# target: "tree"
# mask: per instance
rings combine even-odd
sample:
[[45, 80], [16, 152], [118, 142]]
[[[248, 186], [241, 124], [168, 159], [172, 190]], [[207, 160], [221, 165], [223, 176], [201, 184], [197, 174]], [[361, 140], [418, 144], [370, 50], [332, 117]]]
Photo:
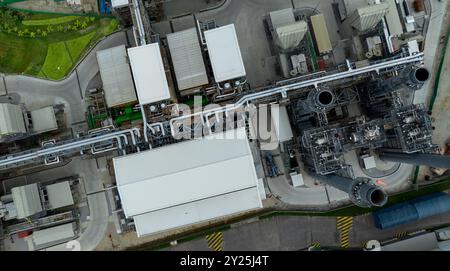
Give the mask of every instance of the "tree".
[[39, 34], [40, 35], [42, 31], [39, 27], [36, 31], [38, 35]]
[[62, 25], [58, 25], [57, 27], [57, 31], [60, 32], [64, 31], [64, 27]]
[[50, 25], [48, 25], [47, 28], [47, 32], [50, 32], [48, 33], [53, 32], [53, 27]]
[[20, 30], [19, 32], [18, 30], [18, 36], [21, 37], [24, 35], [24, 32]]
[[23, 30], [24, 34], [28, 34], [29, 32], [29, 30], [27, 29], [25, 29]]
[[30, 36], [31, 38], [35, 38], [36, 34], [35, 32], [30, 32]]
[[83, 29], [87, 28], [87, 23], [85, 22], [83, 22], [81, 26], [82, 30]]
[[47, 32], [46, 31], [42, 31], [42, 37], [46, 37], [47, 36]]

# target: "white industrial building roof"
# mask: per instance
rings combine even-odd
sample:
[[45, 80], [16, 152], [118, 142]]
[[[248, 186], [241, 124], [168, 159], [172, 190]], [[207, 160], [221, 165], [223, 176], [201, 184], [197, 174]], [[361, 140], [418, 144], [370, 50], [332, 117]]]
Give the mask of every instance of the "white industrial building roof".
[[40, 109], [31, 111], [31, 118], [33, 126], [33, 131], [38, 133], [42, 133], [58, 129], [58, 126], [53, 106], [49, 106]]
[[245, 76], [246, 73], [239, 46], [234, 24], [228, 25], [206, 31], [204, 33], [213, 70], [215, 81], [219, 83], [227, 80], [234, 79]]
[[113, 8], [118, 8], [126, 6], [129, 4], [129, 0], [111, 0], [111, 4]]
[[[214, 136], [209, 136], [204, 138], [171, 145], [140, 153], [113, 159], [117, 185], [126, 217], [134, 217], [137, 232], [139, 236], [176, 228], [262, 207], [259, 188], [252, 155], [244, 129], [238, 129]], [[232, 134], [238, 138], [231, 139]]]
[[30, 216], [40, 212], [43, 210], [40, 196], [38, 187], [39, 186], [35, 183], [27, 185], [13, 188], [12, 187], [11, 191], [14, 203], [16, 207], [17, 213], [17, 218], [22, 219]]
[[299, 21], [288, 25], [280, 26], [275, 29], [275, 36], [277, 45], [281, 48], [285, 50], [294, 48], [300, 44], [308, 30], [307, 22], [303, 21]]
[[25, 133], [26, 129], [23, 115], [21, 107], [17, 105], [2, 103], [0, 106], [0, 135], [6, 135], [20, 133]]
[[168, 34], [167, 39], [171, 55], [178, 87], [179, 90], [183, 90], [192, 88], [207, 84], [208, 84], [208, 79], [203, 59], [196, 28], [191, 28], [186, 30], [174, 33]]
[[69, 224], [65, 224], [41, 230], [34, 231], [32, 235], [32, 237], [34, 245], [39, 246], [56, 242], [60, 241], [64, 241], [75, 237], [75, 234], [72, 223], [67, 223]]
[[277, 27], [293, 24], [295, 21], [294, 13], [292, 8], [286, 8], [288, 9], [284, 9], [270, 12], [269, 15], [273, 28], [274, 29], [279, 28]]
[[100, 73], [102, 79], [106, 102], [108, 107], [112, 107], [137, 101], [136, 93], [134, 87], [130, 67], [127, 58], [127, 54], [125, 45], [121, 45], [119, 46], [99, 51], [96, 54], [99, 67]]
[[170, 94], [167, 80], [163, 62], [162, 60], [160, 48], [158, 42], [138, 47], [129, 48], [128, 52], [136, 89], [140, 104], [149, 104], [168, 99], [170, 98]]
[[70, 183], [67, 181], [63, 182], [61, 182], [46, 186], [49, 204], [49, 209], [55, 209], [67, 206], [73, 205], [74, 203], [70, 186]]
[[274, 127], [272, 128], [274, 129], [279, 142], [285, 142], [290, 140], [293, 138], [293, 134], [287, 111], [285, 106], [273, 105], [271, 107], [271, 114], [272, 122]]
[[402, 34], [403, 34], [403, 29], [399, 14], [399, 12], [397, 8], [396, 0], [386, 0], [389, 5], [389, 9], [385, 16], [387, 25], [390, 33], [393, 36], [398, 36]]

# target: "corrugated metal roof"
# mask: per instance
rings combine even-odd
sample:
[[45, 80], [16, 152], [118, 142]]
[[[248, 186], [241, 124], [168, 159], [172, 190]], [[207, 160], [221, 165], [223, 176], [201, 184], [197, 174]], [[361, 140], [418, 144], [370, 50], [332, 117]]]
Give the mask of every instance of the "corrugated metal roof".
[[389, 5], [386, 3], [381, 3], [379, 4], [371, 5], [357, 9], [348, 19], [351, 25], [352, 26], [360, 31], [364, 31], [373, 27], [377, 25], [389, 10]]
[[158, 102], [163, 100], [170, 99], [170, 93], [164, 66], [159, 45], [158, 43], [153, 43], [147, 45], [130, 48], [128, 49], [128, 53], [132, 70], [134, 81], [140, 104], [148, 104]]
[[0, 104], [0, 135], [6, 135], [18, 133], [25, 133], [26, 129], [23, 115], [21, 107], [17, 105], [2, 103], [4, 104]]
[[40, 212], [43, 210], [40, 196], [37, 183], [27, 185], [18, 187], [11, 188], [11, 192], [13, 197], [13, 200], [17, 210], [17, 218], [22, 219], [30, 216]]
[[130, 67], [128, 63], [125, 45], [115, 47], [97, 52], [97, 59], [102, 80], [105, 97], [108, 107], [112, 107], [137, 101], [137, 98], [133, 83]]
[[294, 15], [293, 10], [292, 8], [288, 8], [286, 9], [270, 12], [269, 15], [273, 28], [275, 29], [281, 26], [292, 24], [296, 21]]
[[210, 58], [216, 82], [220, 83], [227, 80], [236, 79], [245, 76], [246, 73], [239, 46], [238, 40], [235, 29], [234, 24], [224, 26], [203, 32], [204, 33], [208, 49], [208, 53]]
[[329, 52], [333, 50], [331, 43], [325, 19], [323, 14], [318, 14], [310, 17], [314, 35], [315, 37], [316, 42], [318, 51], [320, 54]]
[[[142, 235], [199, 222], [234, 213], [262, 207], [252, 155], [244, 129], [239, 129], [197, 140], [193, 140], [127, 156], [113, 159], [117, 183], [124, 211], [127, 217], [134, 217], [138, 235]], [[216, 139], [221, 136], [226, 139]]]
[[63, 241], [75, 237], [75, 235], [72, 223], [67, 223], [69, 224], [65, 224], [45, 229], [41, 230], [34, 231], [32, 237], [33, 241], [36, 246], [39, 246], [52, 243], [54, 242]]
[[55, 209], [67, 206], [73, 205], [74, 203], [70, 186], [70, 183], [67, 181], [63, 182], [61, 182], [46, 186], [49, 202], [49, 209]]
[[192, 28], [180, 32], [172, 33], [167, 35], [167, 39], [171, 55], [177, 81], [178, 89], [183, 90], [208, 84], [208, 79], [202, 55], [196, 28]]
[[38, 132], [36, 133], [41, 133], [58, 129], [58, 126], [57, 121], [55, 116], [55, 112], [53, 106], [49, 106], [40, 109], [31, 111], [31, 118], [33, 126], [33, 131]]
[[396, 0], [386, 0], [389, 5], [389, 10], [385, 16], [387, 25], [390, 33], [391, 35], [396, 36], [403, 34], [403, 28], [400, 19], [399, 13], [397, 7]]
[[276, 28], [275, 32], [276, 36], [276, 42], [279, 47], [285, 50], [294, 48], [299, 45], [302, 40], [307, 32], [308, 28], [306, 21], [300, 21], [287, 25], [281, 26]]

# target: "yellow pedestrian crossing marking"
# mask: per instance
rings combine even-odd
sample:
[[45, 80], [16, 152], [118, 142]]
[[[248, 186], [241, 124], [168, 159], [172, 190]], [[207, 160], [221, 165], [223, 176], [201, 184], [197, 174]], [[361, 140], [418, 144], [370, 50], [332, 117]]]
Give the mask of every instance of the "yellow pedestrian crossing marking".
[[222, 251], [222, 247], [224, 242], [223, 233], [221, 232], [216, 232], [206, 236], [207, 244], [208, 242], [208, 247], [216, 251]]
[[395, 234], [395, 237], [398, 239], [405, 239], [408, 235], [408, 233], [406, 232], [399, 232]]
[[340, 235], [340, 237], [341, 247], [346, 248], [350, 247], [349, 246], [349, 233], [353, 225], [353, 217], [337, 217], [337, 230], [339, 231]]

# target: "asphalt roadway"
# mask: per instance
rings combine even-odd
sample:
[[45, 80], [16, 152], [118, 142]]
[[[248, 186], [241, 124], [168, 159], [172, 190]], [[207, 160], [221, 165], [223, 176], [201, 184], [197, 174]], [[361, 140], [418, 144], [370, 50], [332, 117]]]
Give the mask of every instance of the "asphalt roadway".
[[[337, 222], [335, 217], [286, 216], [277, 216], [246, 224], [240, 224], [227, 230], [223, 231], [223, 240], [222, 249], [225, 251], [248, 251], [252, 250], [261, 251], [289, 251], [306, 249], [314, 243], [318, 243], [323, 247], [329, 247], [340, 248], [341, 246], [339, 233], [336, 227]], [[450, 220], [450, 213], [440, 215], [428, 218], [392, 229], [386, 230], [380, 230], [374, 227], [372, 215], [364, 215], [353, 218], [353, 225], [349, 233], [350, 248], [362, 248], [367, 241], [372, 240], [384, 241], [392, 239], [396, 234], [404, 232], [411, 233], [427, 228], [438, 226], [446, 226]], [[176, 245], [162, 250], [179, 251], [207, 251], [212, 249], [208, 247], [206, 238], [199, 237], [198, 239]]]

